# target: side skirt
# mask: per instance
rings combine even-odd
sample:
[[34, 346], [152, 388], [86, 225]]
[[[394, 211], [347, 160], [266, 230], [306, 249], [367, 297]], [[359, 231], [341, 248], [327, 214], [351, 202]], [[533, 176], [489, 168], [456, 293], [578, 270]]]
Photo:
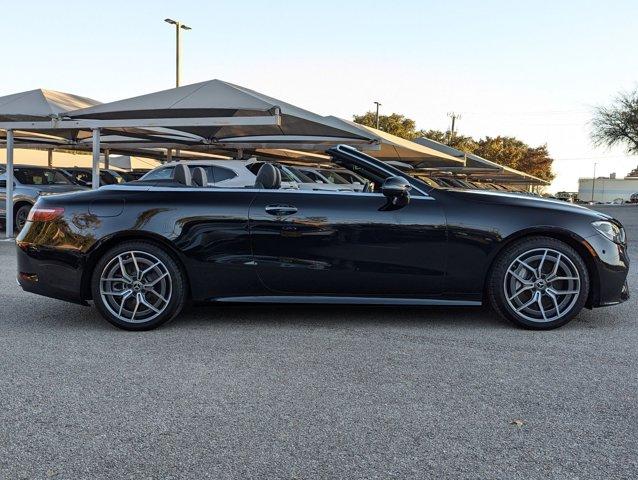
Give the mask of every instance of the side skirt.
[[429, 299], [399, 298], [363, 297], [316, 296], [236, 296], [234, 297], [219, 297], [211, 300], [217, 302], [265, 303], [287, 303], [310, 304], [341, 304], [364, 305], [407, 305], [430, 306], [482, 306], [482, 301]]

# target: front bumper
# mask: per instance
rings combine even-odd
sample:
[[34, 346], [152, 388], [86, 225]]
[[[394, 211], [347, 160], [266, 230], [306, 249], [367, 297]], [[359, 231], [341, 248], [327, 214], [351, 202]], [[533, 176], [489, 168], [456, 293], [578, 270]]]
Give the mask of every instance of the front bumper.
[[630, 262], [626, 245], [619, 245], [609, 240], [600, 234], [587, 238], [588, 247], [594, 259], [594, 266], [592, 291], [588, 307], [599, 307], [615, 305], [630, 299], [630, 294], [627, 279]]

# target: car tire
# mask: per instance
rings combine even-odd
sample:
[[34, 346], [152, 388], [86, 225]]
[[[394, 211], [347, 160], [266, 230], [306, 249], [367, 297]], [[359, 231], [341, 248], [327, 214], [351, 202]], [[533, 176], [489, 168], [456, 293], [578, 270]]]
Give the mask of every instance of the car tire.
[[163, 248], [151, 242], [139, 241], [128, 241], [120, 244], [106, 252], [98, 261], [93, 271], [91, 281], [91, 290], [94, 304], [103, 317], [112, 324], [122, 329], [137, 331], [154, 329], [176, 317], [182, 309], [187, 298], [187, 282], [184, 274], [174, 257]]
[[545, 330], [556, 328], [566, 324], [578, 314], [586, 303], [589, 294], [590, 284], [587, 267], [581, 256], [568, 244], [550, 237], [535, 236], [520, 240], [507, 247], [496, 259], [487, 282], [487, 296], [492, 307], [500, 316], [519, 326], [530, 329]]
[[14, 229], [16, 232], [20, 232], [26, 223], [29, 213], [33, 205], [25, 204], [16, 209], [14, 219]]

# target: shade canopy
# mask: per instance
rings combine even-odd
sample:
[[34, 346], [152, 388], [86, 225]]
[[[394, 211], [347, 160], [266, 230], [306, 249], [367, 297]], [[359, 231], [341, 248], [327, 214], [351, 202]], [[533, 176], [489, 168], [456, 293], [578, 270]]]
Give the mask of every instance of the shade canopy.
[[[64, 115], [67, 111], [99, 105], [99, 101], [69, 93], [43, 89], [36, 89], [0, 97], [0, 121], [38, 121], [47, 120]], [[90, 133], [84, 132], [78, 129], [58, 129], [54, 130], [40, 130], [36, 132], [21, 130], [15, 132], [16, 143], [29, 143], [51, 145], [62, 144], [69, 140], [90, 137]], [[0, 138], [6, 138], [6, 134], [0, 133]]]
[[283, 101], [240, 86], [219, 80], [211, 80], [203, 82], [68, 112], [68, 116], [73, 119], [119, 120], [123, 119], [220, 117], [225, 118], [274, 116], [278, 113], [280, 117], [279, 124], [179, 126], [167, 125], [175, 133], [189, 134], [191, 143], [195, 143], [195, 135], [203, 144], [228, 144], [242, 149], [244, 143], [259, 144], [269, 144], [324, 143], [330, 146], [341, 142], [356, 143], [370, 143], [374, 140], [363, 131], [344, 124], [336, 125], [326, 118]]
[[543, 185], [550, 184], [547, 181], [521, 171], [505, 166], [499, 164], [474, 154], [466, 153], [454, 148], [424, 137], [415, 139], [416, 143], [456, 157], [463, 160], [464, 164], [460, 172], [476, 178], [488, 179], [495, 182], [514, 183], [521, 183]]
[[370, 150], [369, 154], [379, 159], [386, 161], [392, 160], [410, 163], [418, 163], [430, 166], [463, 166], [463, 159], [438, 150], [402, 138], [374, 128], [362, 125], [346, 120], [335, 117], [326, 117], [336, 125], [347, 125], [360, 131], [365, 135], [371, 135], [379, 146], [379, 150]]
[[88, 98], [68, 93], [42, 89], [36, 89], [0, 97], [0, 120], [15, 121], [37, 120], [46, 119], [62, 114], [69, 111], [94, 106], [102, 102]]

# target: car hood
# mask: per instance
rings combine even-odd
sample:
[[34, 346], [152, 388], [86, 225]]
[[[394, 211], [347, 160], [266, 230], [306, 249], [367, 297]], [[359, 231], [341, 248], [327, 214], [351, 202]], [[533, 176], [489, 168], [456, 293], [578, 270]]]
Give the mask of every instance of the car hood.
[[578, 214], [591, 217], [597, 219], [607, 219], [611, 218], [610, 216], [590, 209], [586, 207], [569, 203], [564, 201], [534, 197], [521, 194], [483, 190], [446, 189], [446, 192], [454, 197], [467, 199], [467, 201], [535, 208]]

